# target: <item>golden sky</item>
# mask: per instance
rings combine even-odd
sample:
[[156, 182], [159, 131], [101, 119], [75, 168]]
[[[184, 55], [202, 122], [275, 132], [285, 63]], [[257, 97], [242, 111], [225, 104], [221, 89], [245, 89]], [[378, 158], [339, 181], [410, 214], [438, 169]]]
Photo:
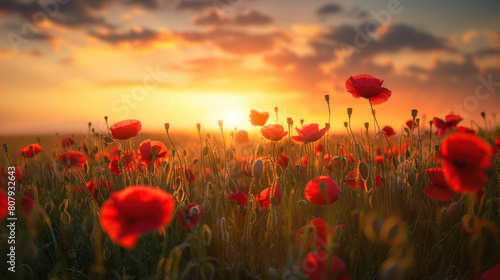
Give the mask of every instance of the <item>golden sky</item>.
[[108, 115], [111, 123], [125, 119], [140, 119], [145, 131], [162, 131], [164, 122], [171, 123], [172, 130], [195, 130], [195, 123], [201, 123], [204, 128], [215, 129], [219, 119], [229, 126], [252, 130], [248, 117], [250, 109], [271, 112], [270, 122], [275, 120], [273, 108], [279, 107], [279, 122], [285, 124], [287, 117], [323, 125], [328, 119], [328, 112], [324, 98], [325, 93], [331, 96], [333, 131], [343, 131], [343, 122], [347, 120], [346, 107], [354, 107], [353, 124], [357, 128], [372, 120], [367, 100], [354, 98], [344, 88], [348, 76], [366, 73], [385, 80], [383, 85], [393, 92], [389, 101], [375, 107], [381, 125], [391, 124], [397, 131], [410, 116], [411, 109], [417, 109], [428, 120], [452, 112], [463, 115], [465, 126], [480, 119], [480, 112], [486, 111], [491, 122], [500, 101], [500, 1], [380, 1], [218, 0], [176, 1], [54, 0], [40, 3], [21, 0], [5, 0], [0, 3], [0, 82], [2, 91], [0, 135], [85, 132], [89, 121], [99, 130], [105, 129], [103, 117]]

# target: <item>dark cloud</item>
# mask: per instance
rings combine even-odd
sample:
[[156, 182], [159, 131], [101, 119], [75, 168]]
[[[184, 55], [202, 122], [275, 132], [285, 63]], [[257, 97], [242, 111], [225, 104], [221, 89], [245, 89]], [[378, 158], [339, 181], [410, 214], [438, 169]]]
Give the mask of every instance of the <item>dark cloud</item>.
[[220, 0], [211, 1], [201, 0], [195, 1], [197, 0], [181, 0], [178, 4], [177, 9], [180, 10], [200, 11], [214, 6], [215, 1], [219, 1]]
[[247, 11], [243, 13], [236, 16], [233, 20], [235, 24], [240, 25], [264, 25], [271, 24], [273, 21], [272, 17], [266, 15], [254, 10], [250, 11]]
[[151, 42], [159, 39], [160, 35], [157, 31], [152, 30], [148, 29], [132, 29], [126, 32], [114, 32], [104, 33], [90, 32], [89, 35], [99, 39], [113, 45], [117, 45], [123, 43], [129, 43], [135, 46], [143, 46], [147, 45]]
[[430, 70], [429, 75], [432, 79], [442, 81], [440, 80], [447, 79], [459, 82], [465, 78], [475, 78], [481, 72], [477, 64], [472, 55], [464, 55], [463, 59], [459, 62], [451, 61], [442, 61], [440, 60], [436, 61], [434, 67]]
[[328, 3], [319, 8], [316, 13], [317, 15], [322, 16], [332, 15], [340, 13], [343, 9], [339, 4], [333, 3]]
[[449, 51], [455, 51], [449, 46], [449, 42], [446, 38], [439, 37], [427, 32], [419, 30], [411, 26], [404, 24], [397, 24], [389, 26], [387, 30], [382, 30], [379, 24], [374, 21], [368, 21], [358, 26], [344, 25], [331, 29], [329, 32], [324, 33], [323, 38], [333, 41], [339, 44], [339, 48], [355, 48], [352, 58], [356, 60], [374, 56], [381, 53], [394, 53], [406, 49], [418, 52], [434, 51], [438, 50]]
[[125, 3], [128, 4], [137, 5], [147, 9], [151, 9], [152, 10], [158, 8], [158, 2], [155, 0], [126, 0]]
[[194, 16], [191, 21], [195, 24], [198, 25], [218, 25], [225, 24], [228, 22], [219, 17], [219, 15], [215, 9], [211, 9], [200, 15]]
[[19, 14], [27, 18], [32, 23], [36, 25], [43, 19], [47, 19], [58, 24], [73, 27], [91, 24], [110, 26], [103, 17], [94, 15], [96, 10], [104, 8], [111, 0], [104, 0], [100, 1], [94, 0], [87, 1], [83, 0], [72, 0], [64, 4], [60, 4], [56, 1], [52, 2], [50, 1], [38, 3], [34, 1], [3, 0], [0, 4], [0, 11]]
[[227, 15], [221, 17], [221, 14], [215, 9], [211, 9], [200, 15], [196, 16], [192, 18], [192, 23], [199, 25], [213, 25], [211, 26], [220, 25], [236, 25], [240, 26], [261, 25], [267, 25], [272, 23], [273, 21], [272, 17], [269, 16], [254, 10], [244, 12], [239, 14], [234, 17], [231, 17]]
[[476, 54], [477, 56], [483, 58], [481, 57], [486, 57], [500, 55], [500, 49], [488, 48], [486, 49], [482, 49], [476, 52]]

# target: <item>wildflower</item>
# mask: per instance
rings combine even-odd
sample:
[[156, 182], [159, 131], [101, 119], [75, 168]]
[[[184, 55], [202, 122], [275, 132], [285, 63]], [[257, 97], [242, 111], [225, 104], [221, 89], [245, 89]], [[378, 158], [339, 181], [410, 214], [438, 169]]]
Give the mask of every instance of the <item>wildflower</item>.
[[[329, 256], [327, 251], [321, 250], [307, 254], [306, 258], [302, 261], [301, 266], [304, 273], [312, 280], [331, 279], [348, 280], [349, 278], [346, 271], [346, 267], [343, 261], [339, 258], [335, 256]], [[328, 265], [327, 261], [332, 263]]]
[[36, 155], [41, 152], [42, 149], [40, 145], [38, 144], [32, 144], [28, 146], [21, 150], [20, 154], [24, 152], [24, 156], [27, 158], [32, 158]]
[[444, 176], [444, 172], [443, 172], [442, 168], [437, 167], [435, 168], [429, 168], [428, 173], [431, 183], [427, 187], [423, 189], [423, 193], [430, 198], [439, 201], [446, 201], [450, 200], [455, 196], [455, 192], [448, 184]]
[[8, 197], [6, 193], [2, 190], [0, 188], [0, 221], [7, 217], [8, 213]]
[[74, 140], [72, 137], [67, 136], [63, 138], [61, 142], [61, 146], [64, 148], [67, 148], [74, 144], [75, 141]]
[[77, 151], [68, 151], [61, 154], [58, 158], [58, 160], [65, 165], [69, 162], [71, 167], [81, 167], [84, 165], [85, 161], [85, 157], [81, 152]]
[[247, 131], [243, 130], [239, 130], [236, 132], [235, 139], [235, 143], [238, 144], [245, 144], [249, 142], [249, 135]]
[[264, 112], [260, 113], [254, 110], [249, 111], [251, 112], [249, 118], [250, 116], [250, 121], [252, 125], [257, 126], [264, 126], [267, 121], [269, 117], [269, 113], [268, 112]]
[[268, 125], [264, 127], [260, 130], [263, 137], [269, 140], [274, 141], [279, 141], [285, 136], [288, 134], [288, 131], [285, 131], [283, 126], [278, 124], [277, 125], [271, 124], [273, 125]]
[[452, 114], [445, 116], [445, 120], [440, 119], [435, 117], [433, 120], [434, 125], [437, 127], [436, 135], [440, 137], [444, 135], [448, 130], [456, 128], [458, 123], [463, 120], [459, 115], [450, 115]]
[[353, 77], [351, 76], [346, 82], [346, 90], [352, 94], [356, 98], [362, 97], [366, 99], [369, 99], [372, 105], [377, 105], [387, 101], [391, 95], [391, 91], [386, 88], [382, 87], [383, 81], [382, 79], [379, 79], [367, 74], [361, 74]]
[[107, 200], [101, 208], [100, 215], [100, 223], [103, 231], [107, 233], [110, 239], [117, 244], [126, 248], [130, 248], [134, 247], [140, 235], [162, 227], [168, 225], [171, 221], [173, 212], [175, 208], [175, 202], [172, 196], [168, 193], [158, 188], [145, 186], [132, 186], [117, 192], [112, 193], [111, 198]]
[[387, 136], [388, 137], [394, 136], [396, 133], [392, 127], [390, 126], [386, 126], [382, 128], [382, 130]]
[[[110, 181], [109, 185], [107, 184], [105, 179], [103, 178], [95, 184], [94, 180], [93, 180], [87, 183], [85, 187], [87, 188], [90, 193], [95, 200], [98, 201], [99, 199], [99, 194], [100, 192], [103, 197], [106, 192], [110, 193], [113, 187], [113, 185]], [[78, 190], [76, 187], [73, 191], [75, 194]], [[83, 189], [84, 187], [85, 186], [80, 186], [79, 189]], [[100, 189], [102, 189], [106, 188], [109, 189], [104, 191]]]
[[124, 120], [116, 123], [111, 126], [110, 129], [112, 136], [112, 138], [117, 139], [125, 140], [136, 136], [141, 131], [142, 127], [141, 121], [137, 120], [130, 119], [128, 120]]
[[485, 173], [485, 169], [491, 167], [491, 150], [487, 143], [476, 137], [468, 134], [458, 133], [447, 137], [443, 142], [440, 150], [438, 156], [442, 164], [445, 177], [451, 188], [460, 193], [471, 192], [475, 192], [479, 191], [488, 179]]
[[[328, 234], [333, 238], [335, 234], [336, 229], [340, 227], [340, 228], [344, 228], [344, 225], [339, 225], [331, 226], [326, 223], [322, 218], [317, 218], [310, 221], [310, 226], [302, 227], [302, 228], [298, 230], [297, 235], [297, 242], [300, 246], [301, 239], [305, 240], [305, 250], [309, 251], [313, 246], [318, 249], [327, 247]], [[305, 231], [311, 226], [314, 227], [313, 233]]]
[[320, 139], [329, 129], [329, 127], [326, 127], [320, 130], [318, 124], [315, 123], [307, 125], [304, 125], [301, 129], [297, 128], [296, 129], [299, 135], [297, 136], [292, 136], [292, 139], [298, 142], [304, 143], [305, 142], [314, 142]]
[[162, 142], [158, 141], [152, 141], [148, 139], [148, 140], [143, 141], [139, 146], [139, 152], [141, 156], [141, 157], [140, 161], [145, 163], [148, 167], [153, 160], [157, 161], [161, 161], [165, 159], [168, 155], [168, 150], [165, 145]]
[[283, 153], [281, 153], [280, 158], [277, 159], [277, 164], [284, 170], [288, 167], [289, 161], [289, 157], [287, 156]]
[[[271, 187], [265, 189], [259, 193], [256, 197], [256, 201], [262, 205], [258, 207], [260, 208], [259, 209], [267, 208], [271, 202], [271, 193], [272, 189]], [[276, 204], [279, 204], [281, 201], [281, 194], [280, 189], [278, 185], [276, 185], [274, 189], [274, 193], [273, 200], [274, 198]]]
[[191, 168], [187, 167], [185, 172], [186, 176], [186, 178], [188, 181], [190, 183], [194, 181], [195, 181], [195, 175]]
[[178, 225], [184, 228], [185, 229], [191, 229], [195, 227], [202, 216], [202, 210], [201, 206], [195, 203], [191, 203], [182, 209], [179, 210], [177, 218]]
[[458, 126], [457, 129], [458, 133], [463, 133], [470, 134], [476, 136], [477, 134], [475, 130], [462, 126]]
[[248, 201], [248, 197], [245, 193], [241, 191], [237, 191], [236, 193], [232, 192], [229, 195], [229, 200], [231, 200], [236, 201], [237, 205], [243, 205], [247, 203]]
[[321, 176], [316, 179], [309, 181], [305, 188], [305, 196], [309, 202], [318, 205], [325, 205], [332, 204], [336, 202], [341, 191], [338, 185], [335, 181], [330, 178], [326, 176]]

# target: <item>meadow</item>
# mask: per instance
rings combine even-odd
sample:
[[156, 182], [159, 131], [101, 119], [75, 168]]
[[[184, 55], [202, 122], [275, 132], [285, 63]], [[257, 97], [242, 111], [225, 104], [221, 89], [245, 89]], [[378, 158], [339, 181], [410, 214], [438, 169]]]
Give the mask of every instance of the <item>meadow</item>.
[[[162, 135], [143, 135], [140, 120], [110, 120], [108, 132], [96, 132], [90, 123], [88, 134], [35, 137], [6, 138], [1, 163], [0, 239], [3, 245], [0, 249], [1, 279], [343, 279], [500, 279], [500, 225], [499, 168], [500, 132], [498, 128], [486, 126], [489, 117], [483, 113], [485, 124], [470, 124], [457, 115], [437, 116], [429, 123], [423, 125], [415, 108], [408, 108], [408, 121], [397, 130], [377, 123], [376, 105], [390, 100], [391, 93], [375, 77], [360, 75], [347, 80], [346, 90], [372, 106], [373, 119], [367, 121], [362, 132], [351, 130], [352, 109], [346, 108], [345, 134], [329, 134], [329, 124], [310, 123], [306, 120], [277, 120], [277, 112], [249, 111], [251, 124], [263, 127], [257, 136], [219, 123], [220, 131], [206, 132], [201, 124], [193, 124], [192, 135], [177, 135], [168, 122]], [[11, 244], [15, 246], [15, 273], [9, 270]], [[9, 225], [13, 217], [17, 218], [13, 237]], [[325, 96], [324, 106], [330, 107], [330, 96]], [[11, 210], [8, 197], [16, 198]]]

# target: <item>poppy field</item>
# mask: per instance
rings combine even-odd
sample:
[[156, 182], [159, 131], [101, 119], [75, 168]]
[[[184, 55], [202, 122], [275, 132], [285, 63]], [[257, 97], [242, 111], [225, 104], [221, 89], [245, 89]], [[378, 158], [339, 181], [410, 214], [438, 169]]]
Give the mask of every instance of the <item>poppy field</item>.
[[[345, 83], [345, 94], [370, 105], [372, 118], [365, 123], [362, 131], [352, 131], [351, 117], [358, 112], [345, 107], [345, 122], [326, 116], [327, 123], [278, 117], [279, 107], [268, 113], [259, 108], [249, 112], [249, 126], [259, 127], [259, 133], [255, 135], [218, 122], [219, 132], [207, 133], [202, 124], [193, 124], [193, 144], [173, 138], [175, 131], [168, 122], [158, 139], [137, 140], [143, 124], [137, 119], [113, 120], [106, 118], [107, 131], [97, 132], [90, 123], [88, 135], [56, 135], [54, 143], [34, 142], [18, 152], [5, 143], [0, 178], [0, 241], [1, 279], [339, 279], [482, 279], [487, 280], [500, 279], [500, 221], [499, 172], [500, 130], [487, 125], [487, 114], [481, 113], [485, 125], [471, 122], [459, 115], [435, 116], [424, 125], [417, 108], [408, 108], [408, 121], [395, 128], [377, 122], [377, 115], [391, 113], [377, 111], [377, 105], [391, 101], [392, 90], [385, 87], [382, 79], [366, 74], [350, 76]], [[345, 133], [333, 134], [330, 130], [331, 122], [344, 122]], [[324, 105], [330, 112], [333, 101], [325, 94]]]

